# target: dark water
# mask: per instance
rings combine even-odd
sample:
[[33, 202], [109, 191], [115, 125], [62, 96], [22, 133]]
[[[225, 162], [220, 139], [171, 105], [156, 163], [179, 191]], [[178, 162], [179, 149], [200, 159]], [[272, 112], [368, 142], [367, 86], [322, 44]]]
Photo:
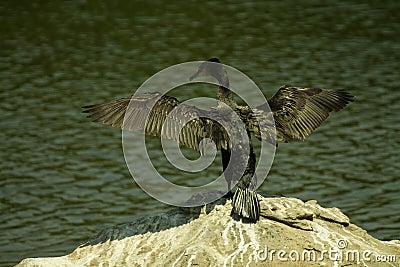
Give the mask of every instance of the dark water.
[[[289, 1], [220, 4], [216, 2], [205, 3], [194, 1], [179, 5], [162, 1], [156, 3], [113, 1], [53, 1], [1, 1], [0, 6], [1, 17], [0, 92], [1, 129], [0, 196], [1, 218], [0, 265], [9, 266], [26, 257], [64, 255], [106, 226], [127, 222], [134, 216], [170, 208], [144, 194], [133, 181], [125, 164], [121, 147], [121, 132], [116, 129], [88, 122], [80, 112], [80, 106], [127, 96], [152, 74], [173, 64], [216, 56], [250, 76], [269, 97], [282, 84], [345, 89], [358, 96], [349, 108], [333, 116], [305, 142], [283, 144], [279, 147], [272, 170], [261, 191], [308, 199], [316, 199], [323, 205], [340, 207], [358, 225], [380, 240], [400, 239], [399, 149], [400, 111], [400, 4], [396, 1], [336, 1], [335, 5], [322, 4], [318, 1], [305, 1], [294, 5]], [[160, 157], [156, 163], [167, 172], [174, 173], [164, 158]], [[186, 96], [192, 92], [183, 90], [175, 96]], [[175, 181], [185, 181], [185, 175], [178, 174]], [[214, 89], [202, 93], [213, 96]], [[197, 176], [201, 180], [208, 174]]]

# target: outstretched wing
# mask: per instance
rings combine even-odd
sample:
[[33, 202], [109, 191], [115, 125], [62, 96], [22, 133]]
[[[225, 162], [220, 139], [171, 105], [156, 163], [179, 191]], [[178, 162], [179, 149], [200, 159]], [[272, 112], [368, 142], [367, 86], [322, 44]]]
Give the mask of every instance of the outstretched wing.
[[215, 121], [207, 118], [218, 116], [218, 115], [211, 116], [209, 111], [203, 110], [193, 106], [182, 104], [175, 98], [157, 93], [146, 93], [135, 96], [123, 98], [110, 102], [82, 107], [84, 113], [88, 113], [88, 117], [94, 122], [99, 122], [130, 131], [140, 131], [146, 134], [177, 141], [181, 144], [200, 152], [199, 147], [200, 141], [204, 138], [210, 138], [216, 145], [217, 149], [227, 149], [229, 145], [229, 138], [223, 127]]
[[353, 96], [346, 92], [341, 90], [337, 91], [317, 88], [309, 88], [291, 87], [285, 85], [280, 88], [268, 102], [269, 107], [265, 104], [252, 109], [254, 113], [261, 114], [260, 124], [266, 124], [268, 119], [269, 124], [271, 111], [275, 122], [276, 130], [276, 134], [278, 141], [287, 142], [296, 139], [304, 140], [307, 137], [327, 119], [331, 111], [338, 111], [344, 108], [349, 102], [353, 101]]

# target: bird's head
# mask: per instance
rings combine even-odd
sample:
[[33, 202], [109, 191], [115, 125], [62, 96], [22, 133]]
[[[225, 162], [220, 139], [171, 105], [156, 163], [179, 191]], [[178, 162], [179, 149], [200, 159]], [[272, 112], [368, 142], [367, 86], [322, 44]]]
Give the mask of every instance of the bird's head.
[[210, 76], [215, 77], [220, 83], [227, 74], [225, 69], [221, 63], [218, 58], [211, 58], [200, 65], [196, 73], [195, 73], [188, 79], [191, 81], [196, 78], [198, 77], [205, 76]]

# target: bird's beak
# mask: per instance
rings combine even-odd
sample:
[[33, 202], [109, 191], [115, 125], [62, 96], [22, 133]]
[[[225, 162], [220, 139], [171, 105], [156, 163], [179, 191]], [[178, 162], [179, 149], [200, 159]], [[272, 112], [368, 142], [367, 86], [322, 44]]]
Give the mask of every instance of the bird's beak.
[[198, 70], [197, 72], [192, 75], [189, 79], [189, 81], [191, 81], [198, 77], [204, 76], [206, 75], [204, 70]]

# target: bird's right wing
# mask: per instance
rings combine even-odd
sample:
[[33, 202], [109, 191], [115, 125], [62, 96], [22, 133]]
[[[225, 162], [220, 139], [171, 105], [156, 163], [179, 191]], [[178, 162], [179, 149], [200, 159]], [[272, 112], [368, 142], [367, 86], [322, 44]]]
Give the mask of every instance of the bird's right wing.
[[157, 93], [146, 93], [130, 97], [123, 98], [113, 101], [101, 104], [91, 105], [82, 107], [84, 113], [88, 113], [88, 117], [94, 122], [98, 122], [121, 128], [130, 131], [138, 131], [150, 135], [177, 141], [181, 144], [200, 152], [198, 143], [205, 138], [213, 140], [218, 150], [222, 148], [227, 149], [230, 145], [229, 138], [223, 127], [218, 123], [210, 118], [218, 116], [218, 114], [211, 115], [212, 111], [203, 110], [193, 106], [182, 104], [175, 98]]

